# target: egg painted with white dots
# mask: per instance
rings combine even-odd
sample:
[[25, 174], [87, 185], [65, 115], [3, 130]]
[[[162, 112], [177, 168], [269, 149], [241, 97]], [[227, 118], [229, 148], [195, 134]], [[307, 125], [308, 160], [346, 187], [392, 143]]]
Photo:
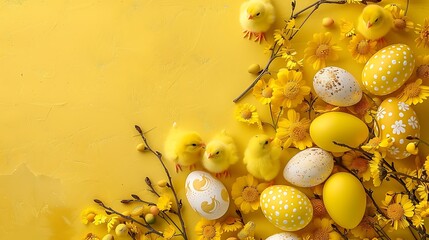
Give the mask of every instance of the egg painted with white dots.
[[411, 75], [415, 66], [415, 59], [410, 47], [404, 44], [392, 44], [380, 50], [371, 57], [366, 64], [362, 72], [362, 83], [370, 93], [381, 96], [389, 94], [400, 88], [407, 80]]
[[393, 143], [387, 150], [387, 157], [393, 159], [403, 159], [411, 155], [406, 150], [407, 144], [416, 140], [408, 140], [407, 136], [420, 137], [420, 125], [416, 113], [410, 105], [400, 101], [396, 98], [386, 98], [380, 105], [376, 114], [376, 122], [374, 126], [376, 135], [378, 135], [382, 138], [390, 137]]
[[287, 231], [297, 231], [307, 226], [312, 219], [313, 215], [313, 209], [310, 201], [306, 195], [293, 187], [282, 185], [275, 185], [267, 188], [261, 193], [260, 202], [261, 209], [264, 215], [273, 225], [282, 230]]
[[300, 240], [301, 238], [296, 235], [296, 234], [288, 232], [281, 232], [283, 233], [279, 233], [272, 235], [265, 239], [266, 240]]
[[318, 148], [308, 148], [302, 151], [301, 151], [291, 158], [284, 168], [283, 175], [286, 180], [296, 186], [303, 187], [312, 187], [320, 184], [328, 178], [332, 171], [334, 166], [334, 162], [332, 154], [322, 149]]

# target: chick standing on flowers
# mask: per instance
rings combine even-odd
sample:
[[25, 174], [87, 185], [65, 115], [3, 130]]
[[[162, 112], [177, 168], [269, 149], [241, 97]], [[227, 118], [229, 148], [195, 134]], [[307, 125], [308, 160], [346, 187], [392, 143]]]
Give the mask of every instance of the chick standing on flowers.
[[176, 172], [182, 171], [182, 166], [189, 167], [191, 170], [197, 162], [201, 160], [204, 150], [204, 144], [201, 138], [198, 133], [194, 132], [185, 131], [177, 128], [176, 123], [174, 123], [172, 128], [165, 141], [164, 150], [164, 157], [168, 160], [174, 162], [176, 165]]
[[268, 31], [271, 26], [275, 21], [275, 17], [274, 8], [270, 1], [271, 0], [248, 0], [241, 4], [240, 11], [240, 23], [245, 33], [244, 37], [251, 39], [254, 34], [255, 36], [255, 41], [260, 42], [265, 39], [265, 32]]
[[262, 134], [260, 135], [256, 135], [250, 139], [247, 147], [245, 151], [243, 161], [246, 165], [248, 172], [257, 178], [262, 179], [266, 181], [270, 181], [274, 179], [278, 174], [280, 170], [280, 159], [281, 149], [277, 146], [275, 146], [272, 142], [273, 139], [266, 135]]
[[392, 29], [393, 25], [393, 19], [391, 13], [382, 7], [376, 4], [372, 4], [365, 7], [360, 15], [358, 19], [358, 24], [357, 29], [366, 39], [373, 40], [377, 40], [382, 38]]
[[229, 176], [229, 172], [228, 169], [230, 165], [235, 164], [238, 160], [238, 153], [236, 145], [232, 137], [230, 136], [224, 130], [216, 136], [207, 144], [203, 158], [202, 163], [204, 167], [209, 171], [216, 174], [216, 177], [225, 176]]

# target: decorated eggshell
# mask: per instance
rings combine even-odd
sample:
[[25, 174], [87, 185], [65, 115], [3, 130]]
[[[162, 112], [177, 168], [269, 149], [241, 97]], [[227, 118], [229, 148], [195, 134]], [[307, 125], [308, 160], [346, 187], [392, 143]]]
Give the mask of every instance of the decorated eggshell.
[[366, 64], [362, 72], [362, 83], [369, 92], [375, 95], [386, 95], [395, 91], [401, 87], [407, 80], [413, 72], [415, 65], [415, 59], [410, 47], [404, 44], [392, 44], [380, 50], [371, 57]]
[[207, 219], [210, 220], [218, 219], [224, 215], [228, 209], [229, 205], [229, 195], [225, 187], [221, 182], [214, 178], [209, 174], [205, 172], [201, 171], [192, 171], [187, 177], [185, 184], [186, 192], [186, 196], [188, 201], [191, 206], [198, 214]]
[[280, 229], [286, 231], [296, 231], [303, 228], [311, 221], [313, 214], [313, 209], [310, 201], [306, 195], [293, 187], [282, 185], [275, 185], [267, 188], [261, 193], [260, 202], [261, 209], [265, 217], [274, 225]]
[[283, 173], [284, 178], [289, 182], [297, 186], [302, 187], [311, 187], [320, 184], [326, 180], [332, 172], [334, 164], [333, 157], [330, 153], [322, 149], [318, 148], [309, 148], [300, 152], [291, 158], [285, 167]]
[[332, 174], [325, 183], [323, 189], [323, 202], [330, 217], [340, 226], [347, 229], [353, 229], [360, 223], [364, 215], [366, 207], [366, 196], [364, 188], [356, 177], [349, 173], [343, 172]]
[[391, 147], [389, 147], [386, 156], [389, 158], [402, 159], [411, 155], [406, 150], [407, 143], [413, 142], [413, 140], [406, 140], [407, 136], [420, 137], [420, 125], [415, 111], [407, 104], [398, 100], [397, 98], [388, 98], [381, 103], [377, 111], [375, 128], [377, 133], [382, 139], [385, 138], [390, 137], [393, 143]]
[[332, 105], [339, 106], [349, 106], [353, 105], [357, 103], [361, 100], [362, 96], [362, 91], [358, 83], [351, 73], [341, 68], [329, 66], [331, 67], [326, 67], [318, 71], [315, 75], [313, 81], [313, 86], [316, 93], [322, 100]]
[[344, 144], [351, 147], [356, 148], [367, 139], [369, 132], [365, 123], [358, 118], [350, 114], [342, 112], [328, 112], [316, 117], [312, 122], [310, 126], [310, 135], [314, 143], [319, 147], [327, 151], [334, 152], [344, 152], [349, 150], [349, 148], [337, 145], [336, 143]]
[[270, 236], [265, 240], [300, 240], [301, 238], [296, 235], [297, 234], [286, 232], [282, 232], [284, 233], [278, 233]]

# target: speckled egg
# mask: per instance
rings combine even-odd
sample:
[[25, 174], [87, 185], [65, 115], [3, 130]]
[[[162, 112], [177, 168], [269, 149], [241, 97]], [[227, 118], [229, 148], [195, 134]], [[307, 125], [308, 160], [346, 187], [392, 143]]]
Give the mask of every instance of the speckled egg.
[[303, 228], [311, 221], [313, 214], [313, 210], [310, 201], [306, 195], [300, 191], [292, 187], [283, 185], [275, 185], [267, 188], [261, 193], [260, 202], [261, 209], [265, 217], [274, 225], [284, 231], [296, 231]]
[[229, 195], [225, 187], [221, 182], [214, 178], [209, 174], [205, 172], [201, 171], [193, 171], [188, 175], [185, 183], [186, 195], [188, 201], [191, 207], [201, 216], [209, 220], [217, 219], [221, 217], [225, 214], [228, 209], [229, 205]]
[[332, 172], [334, 164], [333, 157], [330, 153], [322, 149], [318, 148], [308, 148], [298, 153], [290, 159], [284, 169], [283, 174], [284, 178], [289, 182], [297, 186], [302, 187], [311, 187], [320, 184], [326, 180]]
[[397, 98], [386, 98], [380, 105], [377, 111], [375, 128], [378, 135], [382, 138], [390, 137], [394, 144], [387, 150], [387, 157], [397, 159], [402, 159], [411, 155], [406, 150], [407, 143], [413, 142], [413, 140], [406, 140], [407, 136], [420, 137], [420, 125], [415, 111], [407, 104], [398, 100]]
[[278, 233], [270, 236], [265, 240], [300, 240], [301, 238], [296, 235], [297, 234], [286, 232], [282, 232], [284, 233]]
[[415, 59], [410, 47], [404, 44], [392, 44], [380, 50], [371, 57], [366, 64], [362, 72], [362, 83], [369, 92], [375, 95], [387, 95], [399, 89], [407, 80], [413, 72], [415, 65]]
[[349, 106], [353, 105], [357, 103], [361, 100], [362, 96], [362, 91], [360, 86], [352, 74], [342, 68], [330, 66], [331, 67], [326, 67], [318, 71], [315, 75], [313, 81], [313, 86], [316, 93], [322, 100], [330, 104], [337, 106]]

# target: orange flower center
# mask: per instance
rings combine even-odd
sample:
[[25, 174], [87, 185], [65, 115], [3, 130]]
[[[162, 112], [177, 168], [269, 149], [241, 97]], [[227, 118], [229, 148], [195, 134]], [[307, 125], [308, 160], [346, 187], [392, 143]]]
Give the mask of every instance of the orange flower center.
[[392, 203], [394, 204], [390, 204], [387, 209], [387, 216], [391, 219], [395, 221], [399, 220], [403, 217], [405, 212], [404, 211], [403, 207], [398, 203]]
[[224, 222], [225, 224], [230, 225], [234, 224], [235, 222], [235, 218], [230, 216], [228, 217], [224, 220]]
[[426, 40], [428, 40], [429, 36], [429, 26], [425, 27], [427, 26], [425, 26], [420, 33], [420, 38]]
[[285, 85], [284, 90], [284, 96], [289, 99], [294, 99], [299, 93], [299, 89], [300, 89], [297, 83], [295, 82], [289, 82]]
[[247, 110], [244, 110], [241, 112], [241, 116], [242, 118], [248, 120], [249, 118], [250, 120], [252, 116], [252, 112], [251, 111], [246, 109]]
[[319, 228], [321, 229], [317, 229], [313, 234], [313, 239], [316, 240], [329, 240], [329, 232], [324, 228]]
[[325, 44], [321, 44], [321, 46], [320, 44], [316, 50], [316, 56], [319, 58], [324, 58], [328, 56], [330, 51], [330, 49], [329, 45]]
[[327, 214], [327, 211], [324, 205], [322, 200], [320, 199], [312, 199], [310, 200], [313, 208], [313, 215], [316, 217], [322, 217]]
[[370, 49], [370, 47], [367, 41], [365, 40], [363, 40], [359, 42], [356, 48], [356, 49], [359, 54], [364, 55], [368, 53]]
[[429, 78], [429, 65], [420, 65], [417, 69], [417, 71], [416, 72], [418, 77], [421, 78], [425, 79]]
[[358, 157], [353, 160], [351, 165], [351, 169], [355, 169], [358, 170], [359, 173], [361, 173], [365, 172], [368, 168], [368, 161], [362, 158]]
[[203, 231], [203, 236], [207, 239], [211, 239], [211, 238], [215, 237], [216, 233], [215, 227], [211, 225], [207, 225], [209, 226], [204, 226]]
[[259, 194], [256, 188], [248, 186], [243, 189], [242, 194], [241, 194], [244, 200], [244, 201], [249, 202], [254, 202], [258, 200], [259, 198]]
[[291, 127], [291, 134], [290, 136], [293, 140], [298, 141], [305, 139], [307, 131], [307, 128], [300, 123], [299, 122], [294, 124]]
[[268, 87], [264, 89], [263, 88], [262, 95], [264, 98], [270, 98], [272, 97], [273, 89], [269, 87]]
[[86, 218], [88, 222], [93, 222], [95, 218], [96, 214], [94, 213], [91, 213], [87, 214]]
[[397, 18], [399, 19], [395, 19], [394, 22], [394, 27], [397, 29], [401, 30], [405, 28], [406, 26], [406, 21], [403, 19]]

